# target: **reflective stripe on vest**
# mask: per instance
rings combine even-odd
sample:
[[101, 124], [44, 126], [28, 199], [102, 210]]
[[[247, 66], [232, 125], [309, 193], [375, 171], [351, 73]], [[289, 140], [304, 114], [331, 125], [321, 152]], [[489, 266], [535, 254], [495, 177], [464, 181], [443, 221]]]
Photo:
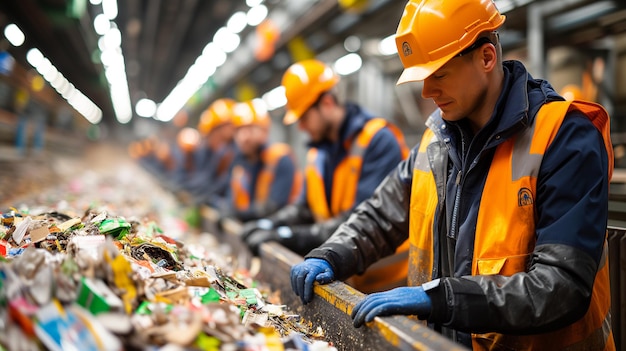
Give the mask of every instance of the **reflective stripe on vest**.
[[[287, 144], [277, 143], [266, 148], [261, 154], [261, 159], [263, 166], [256, 179], [254, 207], [264, 207], [269, 199], [269, 195], [278, 163], [284, 156], [291, 156], [291, 149]], [[235, 208], [240, 211], [244, 211], [250, 209], [250, 181], [249, 176], [242, 166], [234, 166], [231, 178], [231, 190], [233, 193], [233, 199]], [[290, 192], [289, 203], [294, 202], [301, 191], [301, 176], [296, 168], [294, 175], [294, 181]]]
[[348, 154], [338, 165], [333, 174], [333, 182], [331, 194], [331, 207], [328, 206], [323, 176], [323, 167], [324, 161], [316, 148], [309, 148], [307, 155], [307, 165], [305, 171], [308, 204], [317, 223], [339, 215], [351, 209], [355, 204], [357, 188], [362, 166], [364, 153], [374, 136], [382, 129], [386, 127], [394, 134], [401, 148], [402, 155], [405, 159], [409, 151], [405, 144], [403, 135], [396, 127], [381, 118], [374, 118], [367, 122], [354, 141], [350, 140], [346, 141], [349, 150]]
[[[506, 141], [497, 147], [488, 173], [478, 214], [472, 269], [472, 275], [490, 275], [497, 274], [505, 276], [526, 271], [526, 265], [535, 245], [535, 206], [536, 182], [543, 155], [556, 135], [568, 111], [579, 110], [588, 117], [604, 137], [609, 163], [609, 180], [613, 170], [613, 153], [610, 141], [610, 131], [607, 113], [601, 106], [593, 103], [577, 102], [554, 102], [544, 105], [537, 114], [533, 125], [516, 137]], [[584, 317], [569, 326], [553, 332], [536, 335], [516, 336], [493, 333], [473, 335], [473, 349], [478, 350], [486, 349], [545, 350], [615, 350], [610, 327], [610, 290], [605, 241], [605, 249], [594, 283], [590, 306]], [[433, 132], [429, 130], [423, 136], [413, 173], [412, 196], [410, 203], [410, 252], [409, 283], [416, 286], [432, 279], [434, 220], [437, 204], [437, 193], [427, 154], [428, 145], [437, 142]], [[498, 203], [488, 201], [493, 194], [498, 194]]]

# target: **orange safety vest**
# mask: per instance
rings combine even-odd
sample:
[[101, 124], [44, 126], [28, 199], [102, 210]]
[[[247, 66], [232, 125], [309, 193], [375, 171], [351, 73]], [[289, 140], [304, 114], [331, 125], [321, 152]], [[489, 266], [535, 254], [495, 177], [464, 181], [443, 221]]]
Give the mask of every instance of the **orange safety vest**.
[[[266, 148], [261, 154], [261, 160], [263, 167], [257, 176], [255, 189], [254, 206], [261, 208], [266, 205], [278, 163], [284, 156], [292, 156], [291, 148], [287, 144], [277, 143]], [[231, 188], [234, 205], [237, 210], [244, 211], [250, 208], [251, 202], [248, 184], [251, 184], [252, 180], [245, 179], [249, 176], [242, 165], [238, 165], [233, 168], [231, 179]], [[300, 194], [302, 185], [302, 178], [300, 172], [296, 169], [288, 203], [293, 203]]]
[[317, 148], [309, 148], [307, 155], [307, 165], [305, 169], [307, 195], [307, 202], [317, 223], [322, 222], [352, 209], [355, 205], [356, 193], [365, 151], [375, 134], [385, 127], [389, 128], [396, 137], [401, 148], [402, 158], [406, 158], [409, 151], [406, 147], [402, 133], [394, 126], [381, 118], [375, 118], [368, 121], [356, 137], [356, 140], [346, 140], [346, 147], [349, 151], [348, 155], [339, 163], [334, 172], [330, 208], [328, 204], [323, 177], [321, 170], [320, 160]]
[[[407, 157], [409, 152], [400, 130], [382, 118], [375, 118], [368, 121], [363, 128], [355, 138], [347, 141], [348, 155], [342, 160], [334, 171], [333, 178], [331, 206], [328, 205], [323, 177], [320, 170], [318, 152], [317, 148], [310, 148], [307, 155], [307, 165], [305, 169], [307, 195], [307, 202], [317, 222], [325, 221], [352, 209], [355, 204], [357, 188], [361, 171], [364, 153], [372, 139], [380, 130], [386, 127], [394, 134], [400, 145], [403, 159]], [[405, 285], [408, 268], [408, 250], [409, 246], [408, 240], [397, 249], [395, 254], [384, 259], [371, 266], [361, 275], [355, 275], [346, 282], [364, 293], [387, 290], [399, 286]]]
[[[557, 133], [568, 111], [577, 110], [583, 112], [603, 135], [609, 163], [609, 180], [613, 169], [613, 153], [610, 139], [609, 116], [599, 104], [578, 101], [573, 102], [552, 102], [544, 105], [538, 112], [533, 125], [521, 134], [497, 146], [484, 187], [477, 220], [472, 268], [472, 275], [500, 275], [507, 276], [526, 271], [526, 265], [535, 247], [535, 210], [533, 194], [536, 194], [536, 182], [543, 155]], [[509, 349], [520, 350], [615, 350], [610, 323], [610, 290], [606, 240], [605, 247], [594, 283], [591, 302], [586, 315], [576, 322], [557, 331], [534, 335], [507, 335], [495, 333], [472, 334], [473, 350]], [[438, 200], [436, 188], [426, 152], [428, 145], [437, 141], [433, 132], [429, 128], [424, 134], [418, 152], [413, 173], [409, 229], [410, 250], [409, 285], [418, 286], [432, 279], [434, 220]], [[488, 198], [498, 193], [499, 202], [495, 203]]]

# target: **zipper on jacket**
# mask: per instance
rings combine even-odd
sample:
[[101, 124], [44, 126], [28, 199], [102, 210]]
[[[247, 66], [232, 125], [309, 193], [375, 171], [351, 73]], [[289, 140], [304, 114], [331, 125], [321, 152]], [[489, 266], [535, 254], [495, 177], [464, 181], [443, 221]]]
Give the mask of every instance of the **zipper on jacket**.
[[466, 139], [463, 130], [460, 126], [457, 126], [460, 135], [461, 145], [461, 154], [457, 156], [459, 156], [460, 161], [459, 170], [456, 176], [455, 181], [456, 189], [451, 221], [449, 228], [449, 237], [456, 239], [457, 237], [457, 228], [458, 214], [460, 205], [461, 189], [461, 184], [466, 156]]
[[454, 203], [451, 222], [450, 229], [449, 227], [450, 233], [450, 237], [456, 239], [457, 235], [457, 219], [459, 210], [461, 193], [461, 189], [460, 185], [462, 177], [462, 172], [463, 171], [459, 170], [456, 176], [455, 182], [456, 186], [455, 198]]

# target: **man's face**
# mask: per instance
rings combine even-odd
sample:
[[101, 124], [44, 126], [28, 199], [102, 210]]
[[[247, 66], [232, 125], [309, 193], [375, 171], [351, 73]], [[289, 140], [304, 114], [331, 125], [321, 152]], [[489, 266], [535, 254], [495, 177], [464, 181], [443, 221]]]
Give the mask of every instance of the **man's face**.
[[227, 144], [233, 140], [233, 136], [235, 131], [235, 126], [231, 123], [226, 123], [216, 127], [210, 131], [207, 137], [209, 145], [211, 149], [216, 150], [220, 148], [224, 145]]
[[248, 125], [237, 128], [234, 138], [237, 145], [241, 153], [245, 156], [250, 157], [255, 156], [261, 146], [267, 142], [268, 135], [268, 131], [264, 128], [256, 125]]
[[325, 110], [323, 106], [318, 104], [311, 107], [304, 113], [298, 121], [298, 125], [299, 129], [309, 134], [310, 138], [312, 142], [320, 142], [329, 138], [329, 134], [331, 129], [331, 125], [324, 116]]
[[486, 94], [488, 81], [485, 72], [477, 65], [479, 58], [474, 57], [474, 52], [466, 56], [456, 57], [447, 62], [447, 63], [424, 80], [423, 84], [422, 97], [432, 99], [441, 111], [442, 118], [448, 121], [457, 121], [466, 117], [472, 120], [480, 118], [479, 113]]

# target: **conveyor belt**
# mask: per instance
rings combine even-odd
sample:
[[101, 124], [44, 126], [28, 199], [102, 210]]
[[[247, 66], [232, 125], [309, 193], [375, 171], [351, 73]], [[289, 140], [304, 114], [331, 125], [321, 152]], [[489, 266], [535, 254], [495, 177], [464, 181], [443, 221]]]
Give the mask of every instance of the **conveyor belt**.
[[[330, 284], [316, 286], [314, 291], [316, 296], [310, 304], [304, 306], [291, 289], [289, 274], [291, 266], [302, 261], [302, 257], [276, 243], [269, 243], [261, 245], [261, 270], [258, 279], [270, 285], [273, 291], [280, 291], [282, 302], [315, 326], [320, 326], [325, 332], [325, 340], [332, 341], [339, 350], [466, 350], [466, 348], [449, 340], [417, 321], [401, 316], [376, 318], [369, 327], [354, 328], [350, 316], [353, 306], [365, 296], [360, 292], [341, 282], [334, 282]], [[248, 263], [250, 258], [237, 235], [241, 224], [228, 220], [224, 222], [224, 232], [216, 231], [215, 224], [220, 215], [214, 210], [206, 207], [202, 209], [205, 229], [210, 232], [217, 233], [218, 239], [232, 246], [234, 252], [241, 253], [239, 261]]]

